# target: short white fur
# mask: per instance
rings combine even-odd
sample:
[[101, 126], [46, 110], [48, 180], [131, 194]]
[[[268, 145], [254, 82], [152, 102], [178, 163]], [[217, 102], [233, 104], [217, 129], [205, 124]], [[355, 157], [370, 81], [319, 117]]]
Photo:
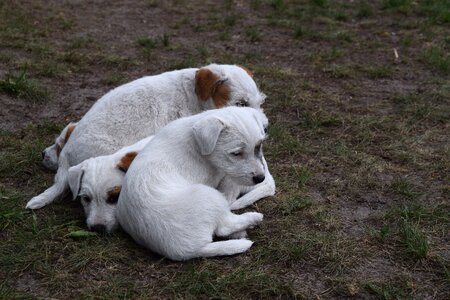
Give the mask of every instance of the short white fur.
[[[261, 111], [250, 108], [227, 107], [222, 109], [208, 111], [197, 115], [180, 119], [173, 122], [161, 129], [139, 154], [132, 163], [125, 177], [117, 206], [117, 217], [122, 228], [133, 237], [136, 242], [156, 252], [173, 260], [187, 260], [193, 258], [235, 254], [243, 252], [250, 248], [252, 241], [245, 239], [235, 239], [213, 242], [213, 236], [228, 236], [237, 234], [259, 223], [263, 217], [261, 213], [249, 212], [239, 215], [231, 213], [225, 190], [225, 195], [215, 189], [224, 179], [239, 185], [254, 186], [253, 176], [264, 174], [264, 164], [262, 160], [262, 152], [256, 151], [265, 137], [264, 129], [267, 119]], [[236, 146], [243, 152], [242, 157], [235, 157]]]

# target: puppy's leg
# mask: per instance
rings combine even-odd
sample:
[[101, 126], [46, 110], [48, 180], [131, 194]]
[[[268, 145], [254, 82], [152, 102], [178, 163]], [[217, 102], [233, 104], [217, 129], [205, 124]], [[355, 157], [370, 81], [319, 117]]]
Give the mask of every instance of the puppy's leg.
[[229, 204], [233, 203], [237, 199], [241, 192], [241, 186], [238, 185], [229, 178], [225, 176], [219, 184], [217, 188], [219, 191], [223, 193]]
[[245, 239], [236, 239], [232, 240], [214, 242], [210, 243], [201, 248], [198, 253], [198, 257], [204, 257], [221, 256], [238, 254], [244, 252], [250, 248], [253, 243], [252, 241]]
[[68, 183], [67, 179], [68, 171], [67, 163], [60, 163], [57, 173], [55, 177], [55, 181], [53, 185], [49, 188], [39, 195], [34, 197], [27, 203], [26, 208], [29, 209], [38, 209], [43, 207], [49, 204], [65, 193], [68, 189]]
[[239, 233], [250, 227], [250, 228], [262, 221], [263, 215], [259, 213], [254, 212], [250, 212], [239, 215], [234, 214], [229, 212], [222, 217], [215, 232], [216, 235], [222, 237], [231, 235], [239, 232]]
[[230, 209], [233, 210], [241, 209], [246, 207], [263, 198], [275, 195], [275, 182], [267, 167], [267, 164], [265, 163], [266, 168], [265, 179], [263, 182], [257, 185], [251, 190], [246, 194], [236, 200], [230, 204]]

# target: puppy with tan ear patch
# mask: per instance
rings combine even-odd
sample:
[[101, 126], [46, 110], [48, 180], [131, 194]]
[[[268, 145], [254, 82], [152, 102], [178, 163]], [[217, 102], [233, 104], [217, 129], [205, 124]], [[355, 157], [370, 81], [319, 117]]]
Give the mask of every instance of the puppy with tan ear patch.
[[152, 135], [171, 121], [181, 117], [188, 116], [210, 109], [219, 108], [225, 106], [247, 106], [259, 109], [266, 96], [258, 88], [248, 71], [237, 65], [224, 65], [212, 64], [199, 69], [192, 68], [168, 72], [153, 76], [144, 77], [116, 88], [100, 98], [78, 123], [71, 136], [60, 153], [58, 170], [55, 177], [55, 184], [28, 202], [26, 207], [30, 209], [38, 209], [52, 202], [64, 194], [68, 189], [68, 168], [92, 157], [111, 154], [126, 146]]
[[74, 198], [79, 198], [83, 206], [87, 218], [86, 222], [89, 229], [101, 233], [106, 232], [110, 233], [118, 227], [118, 223], [116, 219], [115, 212], [124, 176], [130, 165], [136, 156], [153, 137], [148, 137], [130, 146], [125, 147], [112, 155], [100, 156], [86, 160], [79, 164], [70, 168], [68, 172], [68, 182]]
[[215, 188], [226, 178], [238, 186], [253, 187], [265, 180], [266, 166], [263, 161], [262, 144], [265, 138], [264, 127], [267, 119], [261, 111], [250, 108], [227, 107], [222, 109], [212, 110], [174, 121], [159, 131], [134, 160], [125, 177], [120, 195], [116, 214], [121, 226], [138, 243], [173, 260], [187, 260], [193, 258], [235, 254], [244, 252], [250, 248], [252, 241], [245, 239], [235, 239], [213, 242], [213, 236], [230, 237], [240, 233], [262, 221], [264, 215], [254, 212], [249, 212], [238, 215], [231, 212], [227, 198], [227, 191], [220, 192]]
[[67, 141], [69, 140], [70, 136], [75, 128], [77, 123], [75, 122], [71, 122], [63, 129], [59, 136], [55, 139], [55, 143], [45, 149], [42, 153], [42, 159], [43, 157], [42, 165], [46, 168], [52, 171], [56, 171], [58, 168], [59, 155]]

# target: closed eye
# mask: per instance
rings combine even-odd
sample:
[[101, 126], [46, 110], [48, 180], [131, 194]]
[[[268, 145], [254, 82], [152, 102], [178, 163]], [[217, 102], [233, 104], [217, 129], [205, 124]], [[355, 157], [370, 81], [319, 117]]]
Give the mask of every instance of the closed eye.
[[242, 150], [238, 150], [238, 151], [231, 152], [230, 154], [235, 157], [242, 157], [244, 152]]
[[236, 106], [241, 107], [247, 107], [249, 106], [248, 102], [244, 100], [240, 100], [240, 101], [236, 103]]
[[91, 198], [89, 196], [83, 195], [81, 196], [79, 196], [79, 197], [82, 202], [89, 203], [91, 202]]

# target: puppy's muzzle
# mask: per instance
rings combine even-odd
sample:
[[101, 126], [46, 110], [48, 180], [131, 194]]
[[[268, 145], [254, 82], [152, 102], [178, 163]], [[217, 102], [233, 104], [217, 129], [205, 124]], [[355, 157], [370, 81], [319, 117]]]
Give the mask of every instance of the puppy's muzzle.
[[101, 234], [106, 233], [106, 226], [101, 224], [96, 224], [90, 227], [91, 230]]
[[253, 182], [256, 184], [258, 184], [264, 181], [265, 180], [265, 176], [263, 175], [258, 175], [253, 177]]
[[45, 151], [42, 151], [41, 156], [42, 154], [42, 159], [45, 159], [46, 153]]

